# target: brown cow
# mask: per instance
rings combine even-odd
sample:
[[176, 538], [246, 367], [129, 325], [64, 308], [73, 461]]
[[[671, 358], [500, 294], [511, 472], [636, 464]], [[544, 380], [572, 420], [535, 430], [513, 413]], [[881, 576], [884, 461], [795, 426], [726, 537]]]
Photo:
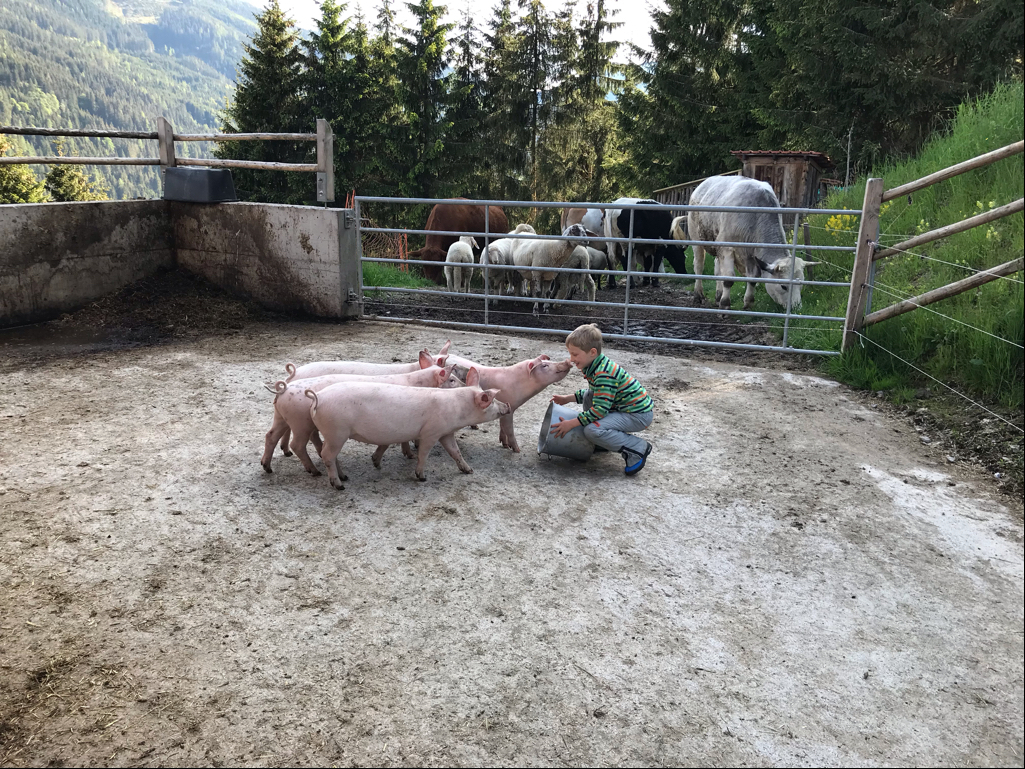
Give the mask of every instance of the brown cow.
[[[485, 228], [484, 206], [466, 205], [436, 204], [430, 214], [424, 229], [442, 231], [463, 231], [483, 233]], [[444, 264], [449, 246], [458, 240], [459, 236], [443, 235], [427, 235], [425, 247], [409, 253], [409, 259], [439, 262]], [[488, 228], [491, 233], [506, 233], [509, 229], [506, 216], [501, 208], [491, 205], [488, 216]], [[441, 284], [445, 282], [443, 266], [419, 265], [426, 278]], [[477, 235], [478, 242], [483, 243], [483, 236]], [[461, 201], [466, 198], [454, 198]]]

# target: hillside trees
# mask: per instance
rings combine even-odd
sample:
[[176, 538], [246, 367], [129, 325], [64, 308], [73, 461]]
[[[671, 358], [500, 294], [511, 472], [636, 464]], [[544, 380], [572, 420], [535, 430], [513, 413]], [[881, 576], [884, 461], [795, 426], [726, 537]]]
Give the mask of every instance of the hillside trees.
[[[25, 165], [0, 165], [0, 204], [21, 203], [33, 203], [44, 202], [47, 198], [43, 182], [38, 179], [30, 167]], [[0, 157], [5, 156], [11, 145], [5, 136], [0, 135]]]
[[[88, 178], [80, 166], [58, 164], [52, 166], [44, 179], [44, 187], [53, 202], [90, 201], [109, 200], [109, 188], [99, 180]], [[53, 141], [55, 153], [61, 157], [65, 156], [64, 141]]]

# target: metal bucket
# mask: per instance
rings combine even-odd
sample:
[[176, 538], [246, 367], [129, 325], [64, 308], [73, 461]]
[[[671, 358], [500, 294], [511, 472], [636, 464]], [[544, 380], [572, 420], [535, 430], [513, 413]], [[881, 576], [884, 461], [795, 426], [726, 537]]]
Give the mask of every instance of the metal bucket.
[[583, 427], [575, 427], [568, 433], [564, 437], [560, 438], [549, 432], [552, 424], [557, 424], [560, 417], [569, 420], [579, 416], [579, 412], [575, 409], [569, 408], [550, 401], [549, 406], [542, 424], [537, 447], [538, 455], [542, 453], [585, 461], [594, 453], [594, 445], [585, 436]]

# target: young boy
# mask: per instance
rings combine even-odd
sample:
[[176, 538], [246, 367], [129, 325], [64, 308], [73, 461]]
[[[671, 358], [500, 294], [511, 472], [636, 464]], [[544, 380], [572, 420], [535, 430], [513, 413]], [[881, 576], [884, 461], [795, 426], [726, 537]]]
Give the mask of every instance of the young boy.
[[602, 353], [602, 336], [597, 324], [588, 324], [577, 327], [565, 341], [571, 362], [583, 373], [590, 386], [589, 390], [579, 390], [573, 395], [554, 395], [551, 400], [560, 405], [576, 402], [585, 406], [579, 417], [569, 420], [561, 419], [550, 431], [560, 438], [577, 426], [583, 426], [585, 436], [600, 450], [620, 452], [626, 463], [625, 472], [628, 476], [636, 474], [643, 468], [652, 448], [650, 443], [632, 434], [648, 428], [653, 420], [653, 403], [646, 391], [635, 378]]

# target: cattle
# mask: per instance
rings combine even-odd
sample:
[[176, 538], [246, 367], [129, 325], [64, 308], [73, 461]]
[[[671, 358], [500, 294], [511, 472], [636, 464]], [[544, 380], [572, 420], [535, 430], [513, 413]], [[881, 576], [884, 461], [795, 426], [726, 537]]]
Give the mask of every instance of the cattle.
[[[612, 204], [613, 208], [606, 209], [604, 219], [604, 234], [606, 238], [627, 238], [631, 232], [630, 224], [631, 210], [614, 207], [625, 204], [643, 204], [651, 207], [633, 209], [633, 238], [666, 240], [668, 245], [633, 244], [634, 253], [642, 256], [643, 272], [659, 272], [664, 258], [677, 273], [686, 273], [685, 258], [685, 248], [672, 243], [671, 227], [673, 219], [670, 210], [652, 199], [620, 198]], [[615, 262], [617, 255], [620, 262], [626, 267], [627, 243], [607, 243], [611, 263]], [[658, 278], [643, 278], [642, 285], [650, 284], [655, 287], [659, 286]], [[609, 288], [615, 288], [613, 276], [609, 276]], [[635, 279], [631, 278], [631, 286], [636, 285]], [[636, 268], [630, 264], [630, 271]]]
[[[769, 246], [735, 247], [718, 246], [710, 247], [694, 246], [694, 274], [703, 275], [705, 250], [710, 251], [715, 257], [715, 276], [731, 276], [742, 269], [747, 277], [786, 279], [804, 280], [804, 269], [817, 263], [804, 261], [789, 252], [781, 214], [770, 211], [755, 213], [689, 211], [688, 216], [689, 237], [695, 240], [774, 244]], [[695, 206], [725, 206], [779, 208], [780, 204], [770, 184], [739, 176], [718, 176], [706, 179], [693, 192], [689, 204]], [[792, 307], [801, 304], [801, 285], [789, 287], [778, 283], [765, 283], [767, 292], [778, 305], [787, 306], [788, 296]], [[716, 289], [716, 302], [722, 310], [730, 307], [730, 292], [733, 282], [719, 280]], [[749, 310], [754, 301], [755, 282], [748, 282], [744, 298], [744, 308]], [[702, 283], [699, 278], [695, 283], [694, 296], [700, 301], [704, 300]]]
[[[424, 227], [425, 230], [446, 231], [464, 231], [481, 233], [485, 231], [484, 206], [464, 204], [436, 204], [432, 210]], [[420, 260], [444, 263], [450, 245], [458, 240], [459, 236], [430, 234], [426, 236], [426, 245], [422, 248], [409, 253], [408, 258], [412, 260]], [[506, 215], [502, 209], [491, 205], [488, 216], [488, 228], [490, 233], [504, 233], [509, 229]], [[436, 265], [420, 265], [425, 277], [440, 284], [446, 283], [443, 264]], [[478, 241], [483, 242], [482, 234]], [[460, 201], [466, 198], [455, 198]]]

